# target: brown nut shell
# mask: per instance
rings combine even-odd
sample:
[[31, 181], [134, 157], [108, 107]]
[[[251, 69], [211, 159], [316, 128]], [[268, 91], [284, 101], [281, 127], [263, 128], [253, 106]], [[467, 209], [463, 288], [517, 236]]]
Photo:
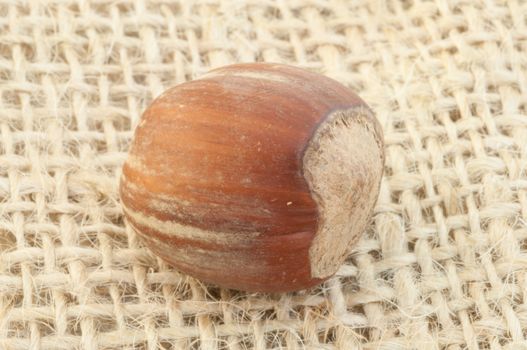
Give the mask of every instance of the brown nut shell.
[[121, 178], [120, 193], [126, 218], [131, 226], [152, 251], [184, 273], [221, 286], [243, 290], [276, 292], [303, 289], [317, 284], [333, 275], [346, 257], [350, 245], [358, 239], [365, 228], [377, 197], [384, 161], [382, 134], [379, 124], [366, 104], [350, 90], [333, 80], [298, 68], [275, 64], [252, 63], [228, 66], [213, 70], [201, 78], [169, 89], [152, 103], [145, 112], [137, 129]]

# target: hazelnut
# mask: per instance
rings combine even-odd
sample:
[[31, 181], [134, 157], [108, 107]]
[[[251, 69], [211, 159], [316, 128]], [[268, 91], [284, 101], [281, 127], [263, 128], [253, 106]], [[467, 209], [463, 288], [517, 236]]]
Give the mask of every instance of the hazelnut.
[[154, 253], [184, 273], [221, 286], [240, 290], [273, 292], [297, 290], [316, 285], [334, 274], [366, 227], [378, 195], [384, 160], [382, 131], [372, 112], [363, 101], [346, 87], [327, 77], [287, 65], [255, 63], [231, 65], [213, 70], [196, 80], [184, 83], [167, 90], [149, 106], [136, 130], [120, 183], [120, 193], [126, 219], [138, 235]]

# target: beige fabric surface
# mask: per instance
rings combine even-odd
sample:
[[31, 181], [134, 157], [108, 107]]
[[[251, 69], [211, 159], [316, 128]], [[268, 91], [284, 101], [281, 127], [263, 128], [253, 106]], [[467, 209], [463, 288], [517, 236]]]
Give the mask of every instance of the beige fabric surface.
[[[198, 349], [292, 348], [334, 349], [527, 349], [527, 4], [522, 1], [327, 1], [317, 0], [211, 1], [131, 0], [109, 1], [4, 1], [0, 1], [0, 349]], [[135, 126], [147, 104], [169, 86], [197, 77], [212, 67], [243, 61], [268, 61], [293, 64], [328, 75], [354, 89], [371, 105], [384, 129], [387, 158], [381, 192], [371, 225], [336, 277], [318, 288], [285, 295], [248, 294], [208, 286], [182, 275], [154, 257], [124, 224], [117, 191], [118, 177]]]

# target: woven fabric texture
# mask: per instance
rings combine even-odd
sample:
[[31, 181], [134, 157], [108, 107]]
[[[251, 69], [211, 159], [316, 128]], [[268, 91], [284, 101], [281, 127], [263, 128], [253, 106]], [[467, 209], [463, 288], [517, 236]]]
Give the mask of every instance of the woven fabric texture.
[[[131, 0], [109, 1], [0, 1], [0, 349], [279, 349], [526, 349], [527, 333], [527, 3], [520, 1], [329, 1], [315, 0], [213, 1]], [[151, 254], [124, 223], [117, 192], [119, 175], [134, 129], [148, 103], [168, 87], [199, 76], [212, 67], [251, 60], [292, 64], [325, 74], [354, 89], [372, 107], [384, 129], [387, 158], [381, 192], [370, 226], [335, 278], [315, 289], [280, 295], [235, 292], [205, 285], [181, 274]]]

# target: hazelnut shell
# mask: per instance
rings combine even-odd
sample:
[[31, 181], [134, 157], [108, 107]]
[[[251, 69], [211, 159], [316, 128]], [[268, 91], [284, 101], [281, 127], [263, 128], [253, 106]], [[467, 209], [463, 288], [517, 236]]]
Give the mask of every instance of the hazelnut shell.
[[224, 287], [252, 291], [272, 292], [298, 290], [316, 285], [334, 274], [366, 227], [377, 197], [384, 164], [383, 137], [379, 124], [366, 104], [350, 90], [332, 79], [298, 68], [275, 64], [252, 63], [227, 66], [213, 70], [200, 78], [171, 88], [155, 100], [144, 113], [136, 131], [120, 182], [120, 194], [127, 222], [154, 253], [184, 273]]

